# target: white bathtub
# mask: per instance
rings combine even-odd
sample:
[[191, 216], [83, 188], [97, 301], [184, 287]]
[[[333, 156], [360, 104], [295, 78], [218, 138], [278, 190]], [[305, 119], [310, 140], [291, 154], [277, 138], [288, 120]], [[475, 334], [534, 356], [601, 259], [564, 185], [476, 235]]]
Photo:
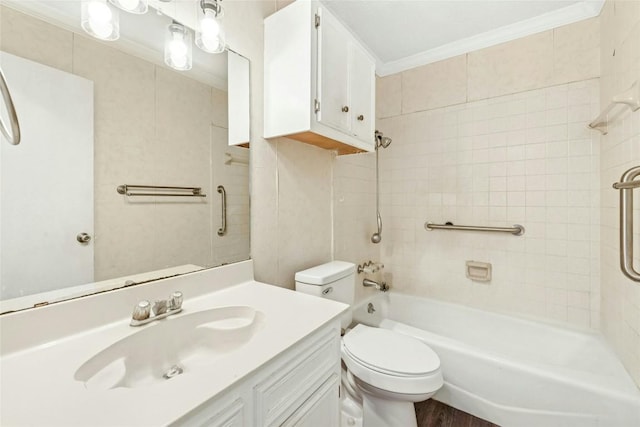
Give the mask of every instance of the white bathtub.
[[[435, 395], [435, 399], [504, 427], [593, 427], [640, 427], [640, 392], [610, 348], [598, 334], [577, 331], [433, 300], [391, 292], [377, 295], [355, 307], [354, 320], [359, 323], [390, 329], [418, 338], [426, 343], [440, 356], [445, 386]], [[376, 311], [370, 315], [366, 308], [371, 301]]]

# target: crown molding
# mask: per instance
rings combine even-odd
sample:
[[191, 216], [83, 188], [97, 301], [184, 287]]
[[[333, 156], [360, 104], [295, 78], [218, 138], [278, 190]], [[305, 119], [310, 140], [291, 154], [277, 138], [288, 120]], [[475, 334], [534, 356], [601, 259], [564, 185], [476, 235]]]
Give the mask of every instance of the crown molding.
[[599, 15], [606, 0], [584, 0], [584, 1], [535, 17], [467, 38], [397, 60], [384, 63], [379, 59], [376, 63], [376, 74], [382, 77], [457, 56], [517, 39], [594, 17]]

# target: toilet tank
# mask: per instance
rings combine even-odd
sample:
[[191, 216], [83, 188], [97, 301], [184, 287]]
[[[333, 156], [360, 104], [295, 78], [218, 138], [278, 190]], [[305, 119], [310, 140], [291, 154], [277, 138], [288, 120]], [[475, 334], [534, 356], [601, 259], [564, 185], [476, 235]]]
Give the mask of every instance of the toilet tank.
[[[341, 261], [334, 261], [295, 273], [295, 289], [297, 291], [341, 302], [352, 306], [354, 301], [356, 270], [356, 265], [352, 263]], [[342, 327], [345, 328], [351, 323], [352, 314], [350, 309], [342, 316]]]

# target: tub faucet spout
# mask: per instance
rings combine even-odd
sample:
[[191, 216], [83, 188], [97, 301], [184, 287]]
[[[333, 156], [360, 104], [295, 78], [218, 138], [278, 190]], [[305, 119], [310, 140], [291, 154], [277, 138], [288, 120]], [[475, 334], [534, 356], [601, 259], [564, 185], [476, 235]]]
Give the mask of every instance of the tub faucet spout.
[[364, 279], [363, 280], [363, 286], [368, 287], [374, 287], [378, 290], [384, 292], [388, 291], [390, 289], [389, 288], [385, 282], [378, 283], [378, 282], [366, 278]]

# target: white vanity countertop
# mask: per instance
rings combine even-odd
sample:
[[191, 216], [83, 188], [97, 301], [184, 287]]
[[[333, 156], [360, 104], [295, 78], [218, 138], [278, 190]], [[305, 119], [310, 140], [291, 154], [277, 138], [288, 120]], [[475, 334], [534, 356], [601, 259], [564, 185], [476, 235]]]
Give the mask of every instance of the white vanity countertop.
[[115, 342], [139, 331], [140, 327], [129, 327], [129, 316], [102, 326], [59, 338], [52, 342], [43, 343], [3, 355], [0, 359], [0, 424], [9, 426], [26, 425], [93, 425], [164, 425], [175, 421], [233, 384], [341, 314], [348, 307], [343, 304], [317, 298], [253, 281], [248, 281], [194, 298], [185, 293], [182, 312], [171, 317], [176, 317], [216, 307], [239, 305], [250, 306], [264, 313], [265, 321], [262, 330], [231, 357], [223, 357], [192, 372], [187, 372], [162, 383], [134, 388], [118, 388], [107, 390], [88, 390], [83, 383], [74, 379], [75, 371], [88, 359]]

